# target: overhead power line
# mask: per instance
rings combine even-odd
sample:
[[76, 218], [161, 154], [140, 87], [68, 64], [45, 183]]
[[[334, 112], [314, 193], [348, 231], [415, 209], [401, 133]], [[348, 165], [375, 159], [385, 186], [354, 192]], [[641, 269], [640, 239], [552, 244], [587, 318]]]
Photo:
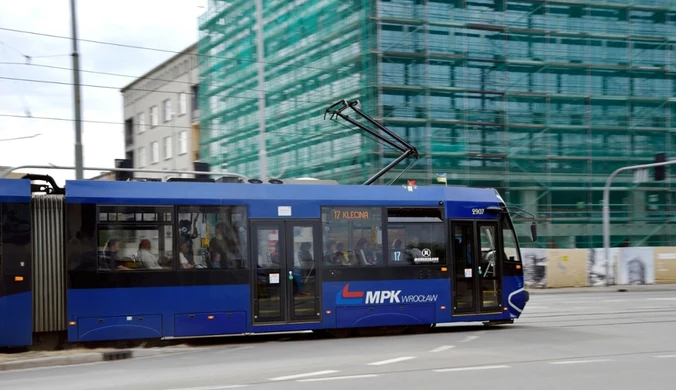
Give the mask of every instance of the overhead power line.
[[[83, 42], [133, 49], [175, 54], [180, 54], [184, 52], [178, 51], [151, 47], [103, 41], [79, 38], [78, 41]], [[196, 53], [195, 56], [200, 57], [237, 61], [256, 63], [262, 63], [274, 66], [291, 66], [299, 68], [318, 70], [325, 70], [325, 69], [302, 65], [286, 65], [282, 62], [276, 63], [269, 62], [237, 57], [220, 56]], [[4, 31], [53, 38], [60, 39], [73, 39], [70, 37], [53, 34], [43, 33], [32, 31], [0, 27], [0, 30]]]

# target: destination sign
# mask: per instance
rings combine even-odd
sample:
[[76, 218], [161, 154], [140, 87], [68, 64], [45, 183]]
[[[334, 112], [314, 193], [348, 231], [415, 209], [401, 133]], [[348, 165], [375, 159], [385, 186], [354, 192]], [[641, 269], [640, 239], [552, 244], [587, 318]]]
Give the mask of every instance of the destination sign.
[[365, 210], [333, 210], [332, 213], [333, 219], [338, 220], [354, 220], [369, 219], [370, 215], [369, 211]]

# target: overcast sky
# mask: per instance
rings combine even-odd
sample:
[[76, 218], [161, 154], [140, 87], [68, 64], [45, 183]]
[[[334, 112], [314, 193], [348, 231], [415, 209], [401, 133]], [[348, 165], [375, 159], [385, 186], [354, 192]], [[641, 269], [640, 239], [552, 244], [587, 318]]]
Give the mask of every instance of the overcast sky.
[[[0, 30], [0, 166], [12, 166], [29, 164], [74, 166], [74, 124], [72, 74], [71, 43], [70, 39], [54, 38]], [[124, 157], [123, 121], [121, 88], [174, 54], [84, 42], [79, 42], [81, 84], [106, 86], [111, 88], [82, 87], [82, 104], [84, 164], [91, 167], [114, 167], [114, 159]], [[84, 39], [180, 51], [194, 43], [198, 39], [197, 17], [206, 11], [206, 0], [77, 0], [78, 36]], [[0, 27], [61, 36], [71, 37], [70, 0], [34, 0], [28, 1], [0, 0]], [[49, 171], [61, 185], [65, 179], [74, 179], [74, 171]], [[17, 78], [58, 82], [64, 85], [8, 80], [4, 78]], [[66, 120], [11, 118], [6, 115], [61, 118]], [[4, 139], [32, 135], [42, 134], [34, 139], [2, 141]], [[90, 73], [86, 71], [113, 73], [134, 77], [114, 76]], [[99, 172], [85, 171], [85, 178], [95, 176]], [[114, 122], [118, 124], [98, 124], [85, 121]], [[25, 65], [25, 56], [30, 56], [32, 65]], [[67, 68], [56, 69], [36, 65]]]

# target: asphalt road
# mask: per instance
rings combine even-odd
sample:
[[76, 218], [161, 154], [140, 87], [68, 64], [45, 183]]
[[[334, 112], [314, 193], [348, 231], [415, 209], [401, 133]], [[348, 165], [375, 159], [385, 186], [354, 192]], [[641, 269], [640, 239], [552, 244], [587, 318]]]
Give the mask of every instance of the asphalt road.
[[323, 339], [313, 335], [279, 336], [265, 341], [214, 345], [178, 354], [106, 363], [5, 372], [0, 372], [0, 388], [16, 390], [29, 389], [76, 390], [85, 389], [145, 390], [290, 389], [438, 389], [459, 388], [463, 389], [516, 388], [525, 390], [594, 389], [601, 387], [616, 390], [632, 389], [638, 386], [659, 389], [672, 388], [676, 377], [676, 338], [673, 333], [676, 320], [676, 294], [672, 292], [636, 292], [628, 293], [551, 294], [532, 296], [523, 318], [512, 325], [484, 329], [483, 325], [438, 327], [430, 334], [339, 339]]

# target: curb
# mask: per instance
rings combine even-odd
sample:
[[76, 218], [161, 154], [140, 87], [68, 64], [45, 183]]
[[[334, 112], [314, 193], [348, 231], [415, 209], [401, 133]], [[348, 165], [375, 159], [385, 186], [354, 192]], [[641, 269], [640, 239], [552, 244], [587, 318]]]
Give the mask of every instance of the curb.
[[618, 285], [606, 287], [605, 286], [593, 287], [580, 287], [558, 288], [545, 288], [525, 289], [532, 295], [563, 294], [590, 293], [602, 293], [625, 292], [655, 292], [676, 291], [676, 284], [666, 284], [664, 285]]
[[0, 363], [0, 371], [7, 371], [31, 368], [37, 368], [61, 366], [82, 364], [109, 361], [128, 359], [134, 358], [134, 352], [130, 350], [98, 353], [89, 353], [77, 355], [39, 358]]

